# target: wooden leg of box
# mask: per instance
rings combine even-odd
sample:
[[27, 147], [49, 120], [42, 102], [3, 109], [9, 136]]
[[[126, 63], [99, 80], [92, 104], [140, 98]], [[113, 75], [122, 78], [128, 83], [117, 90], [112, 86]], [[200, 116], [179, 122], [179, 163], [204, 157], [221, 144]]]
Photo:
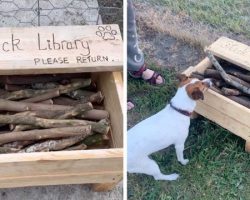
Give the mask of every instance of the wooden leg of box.
[[92, 184], [92, 190], [96, 192], [104, 192], [113, 190], [113, 189], [117, 184], [119, 182], [114, 182], [110, 183], [100, 183]]
[[193, 119], [194, 119], [198, 118], [199, 114], [194, 111], [193, 113], [192, 111], [192, 114], [190, 118]]
[[245, 147], [245, 151], [249, 153], [250, 153], [250, 140], [249, 140], [247, 141], [246, 142]]

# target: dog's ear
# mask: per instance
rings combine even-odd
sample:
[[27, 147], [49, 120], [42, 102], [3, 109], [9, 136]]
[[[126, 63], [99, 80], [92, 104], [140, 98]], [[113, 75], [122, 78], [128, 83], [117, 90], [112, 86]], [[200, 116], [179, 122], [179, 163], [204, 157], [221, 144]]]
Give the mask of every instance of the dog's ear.
[[180, 82], [186, 81], [188, 78], [185, 74], [177, 74], [176, 77]]
[[204, 99], [204, 95], [203, 95], [202, 91], [199, 90], [199, 88], [195, 88], [192, 92], [191, 94], [192, 98], [192, 99], [197, 100], [201, 100], [199, 99], [203, 100]]

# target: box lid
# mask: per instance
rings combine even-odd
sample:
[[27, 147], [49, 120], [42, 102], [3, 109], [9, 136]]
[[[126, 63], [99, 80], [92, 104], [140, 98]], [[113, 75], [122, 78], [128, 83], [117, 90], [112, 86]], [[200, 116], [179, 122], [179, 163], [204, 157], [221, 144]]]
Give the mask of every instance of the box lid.
[[250, 46], [248, 46], [244, 44], [228, 38], [226, 37], [222, 37], [220, 38], [207, 48], [209, 50], [216, 56], [228, 61], [241, 67], [250, 71]]
[[120, 31], [118, 25], [89, 25], [87, 26], [51, 26], [24, 28], [14, 27], [16, 28], [0, 28], [0, 74], [2, 75], [21, 74], [56, 73], [108, 71], [115, 71], [122, 70], [123, 60], [123, 46]]

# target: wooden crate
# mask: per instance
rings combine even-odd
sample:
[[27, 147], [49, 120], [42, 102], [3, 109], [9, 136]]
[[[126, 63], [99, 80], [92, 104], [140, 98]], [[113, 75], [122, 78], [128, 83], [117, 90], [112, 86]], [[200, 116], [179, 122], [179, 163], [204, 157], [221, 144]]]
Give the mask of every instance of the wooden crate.
[[[123, 170], [123, 114], [122, 107], [123, 91], [122, 66], [123, 62], [122, 57], [122, 41], [119, 29], [117, 25], [102, 25], [100, 26], [41, 27], [35, 28], [4, 28], [0, 29], [0, 45], [3, 47], [0, 50], [0, 75], [41, 74], [68, 73], [91, 72], [92, 77], [97, 83], [98, 87], [102, 92], [105, 97], [104, 104], [105, 108], [110, 114], [111, 126], [112, 148], [108, 149], [93, 150], [71, 151], [46, 152], [32, 153], [0, 154], [0, 187], [4, 188], [47, 185], [70, 184], [81, 184], [79, 183], [93, 184], [94, 189], [99, 191], [112, 189], [122, 178]], [[50, 50], [47, 45], [48, 50], [40, 50], [46, 48], [43, 42], [44, 46], [39, 49], [38, 36], [46, 42], [47, 38], [53, 38], [59, 41], [83, 41], [88, 50], [84, 52], [84, 48], [72, 49], [67, 48], [58, 50]], [[36, 58], [59, 58], [67, 58], [68, 62], [48, 64], [40, 62], [36, 63]], [[93, 62], [78, 62], [77, 56], [81, 55], [90, 56], [96, 59], [99, 55], [99, 61], [93, 60]], [[13, 47], [12, 42], [18, 44]], [[113, 34], [107, 36], [106, 33]]]
[[[246, 141], [245, 147], [246, 151], [250, 152], [250, 109], [247, 108], [209, 89], [204, 93], [204, 101], [198, 101], [195, 110], [196, 112], [213, 121], [235, 134], [242, 138]], [[223, 37], [221, 37], [214, 43], [210, 46], [208, 48], [212, 53], [218, 57], [237, 65], [250, 71], [250, 47], [236, 41]], [[192, 72], [196, 71], [202, 73], [204, 72], [206, 68], [213, 66], [207, 57], [198, 64], [194, 67], [189, 67], [184, 73], [189, 76]]]

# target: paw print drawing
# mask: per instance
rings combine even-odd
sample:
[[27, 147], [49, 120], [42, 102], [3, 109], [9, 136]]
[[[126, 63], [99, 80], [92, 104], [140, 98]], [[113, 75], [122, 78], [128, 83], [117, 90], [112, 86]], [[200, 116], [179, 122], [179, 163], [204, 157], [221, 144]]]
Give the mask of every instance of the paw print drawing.
[[112, 27], [108, 25], [104, 27], [102, 26], [98, 26], [98, 31], [96, 31], [96, 35], [103, 38], [105, 40], [115, 40], [115, 35], [117, 35], [117, 31], [116, 30], [112, 30]]

